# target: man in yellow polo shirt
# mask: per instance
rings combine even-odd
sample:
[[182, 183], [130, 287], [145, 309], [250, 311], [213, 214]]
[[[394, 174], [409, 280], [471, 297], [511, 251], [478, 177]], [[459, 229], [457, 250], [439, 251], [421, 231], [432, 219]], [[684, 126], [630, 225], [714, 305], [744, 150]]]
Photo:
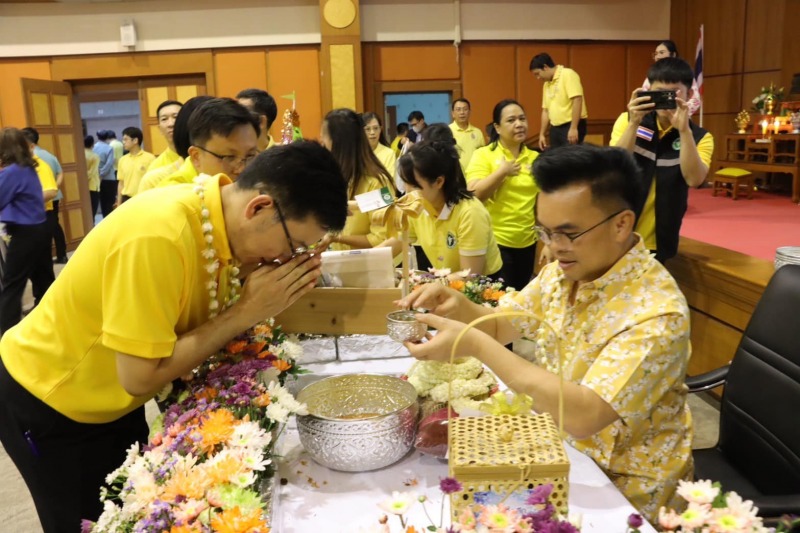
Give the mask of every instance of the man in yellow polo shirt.
[[38, 307], [0, 339], [0, 440], [30, 489], [45, 532], [79, 531], [82, 519], [96, 520], [103, 509], [97, 494], [107, 474], [120, 466], [133, 442], [145, 443], [148, 431], [143, 407], [163, 386], [188, 373], [244, 330], [279, 313], [313, 288], [320, 271], [320, 258], [305, 251], [333, 231], [340, 231], [347, 217], [347, 184], [332, 154], [315, 142], [300, 142], [266, 151], [251, 164], [235, 184], [226, 175], [204, 176], [197, 183], [144, 193], [123, 204], [109, 218], [89, 232]]
[[653, 91], [675, 91], [676, 108], [653, 110], [654, 105], [649, 96], [638, 97], [638, 89], [634, 90], [626, 112], [617, 119], [612, 132], [611, 145], [624, 148], [633, 154], [642, 171], [643, 193], [636, 210], [638, 216], [636, 231], [643, 237], [646, 248], [654, 252], [658, 260], [663, 262], [677, 254], [680, 228], [687, 206], [688, 188], [702, 186], [707, 176], [714, 149], [713, 135], [691, 121], [687, 101], [694, 77], [691, 67], [682, 59], [671, 57], [659, 60], [649, 68], [648, 77]]
[[466, 98], [459, 98], [453, 101], [451, 108], [451, 114], [454, 121], [449, 125], [460, 151], [459, 155], [462, 169], [466, 169], [474, 151], [485, 145], [485, 141], [482, 130], [474, 126], [469, 122], [471, 113], [471, 104]]
[[142, 149], [143, 137], [142, 131], [136, 127], [126, 127], [122, 133], [122, 142], [125, 149], [129, 152], [121, 158], [118, 164], [118, 195], [116, 205], [117, 207], [137, 194], [141, 179], [146, 173], [149, 166], [156, 158], [153, 154]]
[[180, 155], [176, 152], [174, 142], [174, 129], [176, 118], [182, 107], [182, 103], [175, 100], [166, 100], [159, 105], [157, 109], [158, 127], [167, 144], [167, 148], [151, 163], [147, 170], [149, 172], [164, 167], [173, 165], [182, 159]]
[[240, 91], [236, 97], [238, 102], [259, 118], [261, 133], [258, 140], [258, 147], [259, 151], [263, 151], [271, 147], [277, 145], [276, 144], [270, 133], [270, 129], [277, 116], [277, 106], [273, 97], [266, 91], [255, 88], [251, 88]]
[[582, 86], [579, 75], [573, 70], [562, 65], [556, 65], [548, 53], [540, 53], [533, 58], [530, 63], [530, 70], [537, 79], [544, 81], [541, 126], [539, 136], [539, 147], [543, 150], [548, 147], [546, 135], [549, 129], [551, 147], [582, 143], [586, 134], [586, 123], [588, 116], [588, 111]]

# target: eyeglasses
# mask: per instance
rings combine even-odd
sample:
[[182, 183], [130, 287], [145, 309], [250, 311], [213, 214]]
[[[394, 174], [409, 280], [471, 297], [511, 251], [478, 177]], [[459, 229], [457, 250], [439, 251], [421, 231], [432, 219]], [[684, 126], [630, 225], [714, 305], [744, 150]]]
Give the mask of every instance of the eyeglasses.
[[552, 243], [559, 243], [564, 244], [564, 238], [568, 239], [571, 245], [575, 240], [612, 219], [619, 214], [626, 210], [622, 209], [609, 216], [598, 223], [583, 231], [578, 233], [568, 233], [557, 231], [552, 231], [540, 225], [535, 225], [533, 228], [537, 234], [539, 239], [546, 245], [550, 245]]
[[381, 131], [381, 127], [379, 126], [365, 126], [364, 128], [365, 132], [370, 133], [376, 133]]
[[237, 168], [241, 166], [247, 167], [257, 156], [259, 154], [251, 154], [241, 158], [233, 155], [221, 155], [200, 146], [196, 146], [198, 149], [211, 155], [222, 161], [228, 168]]
[[283, 215], [278, 203], [275, 201], [274, 203], [277, 213], [285, 234], [291, 253], [291, 259], [303, 254], [313, 252], [318, 246], [319, 242], [309, 246], [300, 246], [296, 248], [293, 245], [293, 240], [290, 234]]

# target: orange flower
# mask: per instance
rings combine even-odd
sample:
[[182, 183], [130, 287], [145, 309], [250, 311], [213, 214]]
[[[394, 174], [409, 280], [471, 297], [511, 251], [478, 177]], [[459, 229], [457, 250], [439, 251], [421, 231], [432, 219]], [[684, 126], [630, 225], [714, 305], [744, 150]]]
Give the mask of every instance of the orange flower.
[[493, 291], [494, 290], [490, 287], [487, 288], [483, 290], [482, 297], [483, 299], [488, 300], [492, 299]]
[[273, 367], [282, 372], [288, 371], [288, 370], [292, 368], [292, 364], [284, 360], [278, 359], [277, 359], [272, 363]]
[[205, 400], [209, 402], [218, 396], [219, 391], [212, 387], [207, 386], [201, 391], [195, 394], [195, 398], [199, 400]]
[[497, 300], [498, 300], [506, 294], [505, 291], [501, 290], [497, 290], [493, 292], [493, 296], [492, 299]]
[[246, 349], [248, 353], [257, 354], [261, 352], [268, 343], [261, 341], [256, 341], [247, 345]]
[[268, 336], [268, 337], [272, 335], [272, 331], [271, 327], [266, 324], [259, 324], [253, 327], [253, 331], [254, 335], [259, 335]]
[[238, 459], [232, 456], [227, 457], [214, 463], [214, 465], [207, 468], [207, 473], [213, 484], [216, 485], [227, 482], [242, 470], [242, 462]]
[[169, 531], [164, 530], [165, 533], [200, 533], [199, 526], [194, 525], [188, 526], [190, 525], [173, 525]]
[[272, 354], [269, 350], [265, 350], [261, 352], [260, 352], [257, 357], [259, 359], [263, 359], [272, 355]]
[[449, 287], [462, 292], [465, 286], [465, 282], [462, 280], [451, 280], [449, 283]]
[[266, 521], [264, 520], [260, 509], [253, 509], [243, 513], [238, 506], [214, 515], [211, 521], [211, 526], [214, 531], [218, 533], [269, 533], [270, 530]]
[[179, 496], [195, 499], [200, 499], [204, 498], [205, 492], [211, 485], [210, 479], [202, 469], [198, 468], [175, 472], [171, 478], [166, 482], [162, 499], [165, 501], [173, 501]]
[[406, 530], [406, 533], [416, 533], [416, 530], [414, 526], [408, 526]]
[[265, 393], [264, 393], [254, 399], [254, 403], [258, 406], [260, 407], [264, 407], [268, 406], [271, 402], [271, 398], [269, 394]]
[[234, 429], [233, 425], [235, 420], [233, 414], [229, 411], [225, 409], [217, 409], [206, 416], [202, 421], [199, 431], [202, 440], [200, 444], [201, 449], [206, 453], [212, 453], [217, 445], [228, 440], [233, 433]]
[[247, 346], [247, 342], [243, 340], [235, 340], [228, 343], [225, 350], [232, 354], [237, 354], [243, 351], [246, 346]]

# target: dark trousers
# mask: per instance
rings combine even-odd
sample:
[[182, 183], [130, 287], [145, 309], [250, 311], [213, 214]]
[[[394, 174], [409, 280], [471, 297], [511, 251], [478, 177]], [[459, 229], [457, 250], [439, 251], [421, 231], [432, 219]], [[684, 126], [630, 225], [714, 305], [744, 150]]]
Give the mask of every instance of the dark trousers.
[[112, 211], [117, 198], [118, 186], [118, 180], [101, 180], [100, 187], [100, 205], [102, 214], [105, 219]]
[[512, 248], [503, 246], [499, 246], [500, 251], [503, 264], [500, 270], [493, 277], [498, 278], [502, 278], [506, 286], [521, 290], [527, 285], [534, 276], [534, 268], [536, 252], [536, 245], [534, 244], [524, 248]]
[[107, 474], [120, 466], [126, 458], [126, 450], [136, 441], [146, 443], [148, 431], [143, 406], [113, 422], [102, 424], [85, 424], [76, 422], [59, 413], [32, 395], [11, 377], [0, 360], [0, 441], [18, 469], [30, 491], [45, 533], [78, 533], [82, 519], [97, 520], [102, 511], [102, 504], [99, 500], [99, 491]]
[[53, 201], [53, 210], [47, 212], [48, 221], [51, 225], [52, 231], [52, 237], [55, 242], [56, 257], [60, 259], [66, 257], [66, 244], [65, 235], [59, 221], [59, 207], [60, 201]]
[[[555, 148], [561, 146], [568, 145], [568, 133], [571, 123], [570, 122], [557, 126], [551, 126], [549, 136], [550, 134], [550, 147]], [[578, 130], [579, 144], [583, 143], [586, 135], [587, 127], [587, 123], [586, 119], [580, 119], [578, 126]]]
[[92, 218], [93, 222], [96, 215], [100, 200], [100, 191], [90, 191], [90, 198]]
[[3, 289], [0, 293], [0, 335], [19, 322], [22, 314], [22, 298], [28, 278], [32, 281], [35, 304], [38, 303], [54, 280], [54, 275], [51, 251], [52, 228], [48, 221], [40, 224], [30, 225], [6, 224], [6, 231], [11, 238], [7, 251], [3, 276]]

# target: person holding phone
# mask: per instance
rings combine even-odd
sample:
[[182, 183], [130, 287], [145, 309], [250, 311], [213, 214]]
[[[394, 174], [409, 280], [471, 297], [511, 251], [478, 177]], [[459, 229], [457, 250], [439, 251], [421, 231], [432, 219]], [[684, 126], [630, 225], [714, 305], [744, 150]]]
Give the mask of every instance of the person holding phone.
[[610, 144], [625, 149], [633, 154], [642, 172], [643, 194], [635, 208], [637, 216], [636, 230], [642, 237], [647, 248], [655, 253], [657, 259], [663, 262], [677, 254], [681, 223], [687, 207], [688, 187], [700, 187], [704, 182], [709, 170], [714, 148], [714, 140], [712, 134], [691, 121], [687, 99], [694, 79], [691, 67], [682, 58], [666, 57], [653, 64], [647, 73], [651, 91], [645, 92], [638, 88], [632, 92], [627, 111], [621, 114], [614, 125]]
[[[659, 43], [653, 53], [653, 58], [654, 62], [667, 57], [672, 57], [676, 58], [680, 57], [678, 51], [677, 47], [672, 40], [664, 40]], [[694, 78], [687, 102], [690, 114], [695, 115], [701, 106], [701, 101], [699, 97], [699, 91], [696, 80]], [[648, 78], [645, 78], [642, 88], [643, 91], [650, 91], [650, 82]]]

